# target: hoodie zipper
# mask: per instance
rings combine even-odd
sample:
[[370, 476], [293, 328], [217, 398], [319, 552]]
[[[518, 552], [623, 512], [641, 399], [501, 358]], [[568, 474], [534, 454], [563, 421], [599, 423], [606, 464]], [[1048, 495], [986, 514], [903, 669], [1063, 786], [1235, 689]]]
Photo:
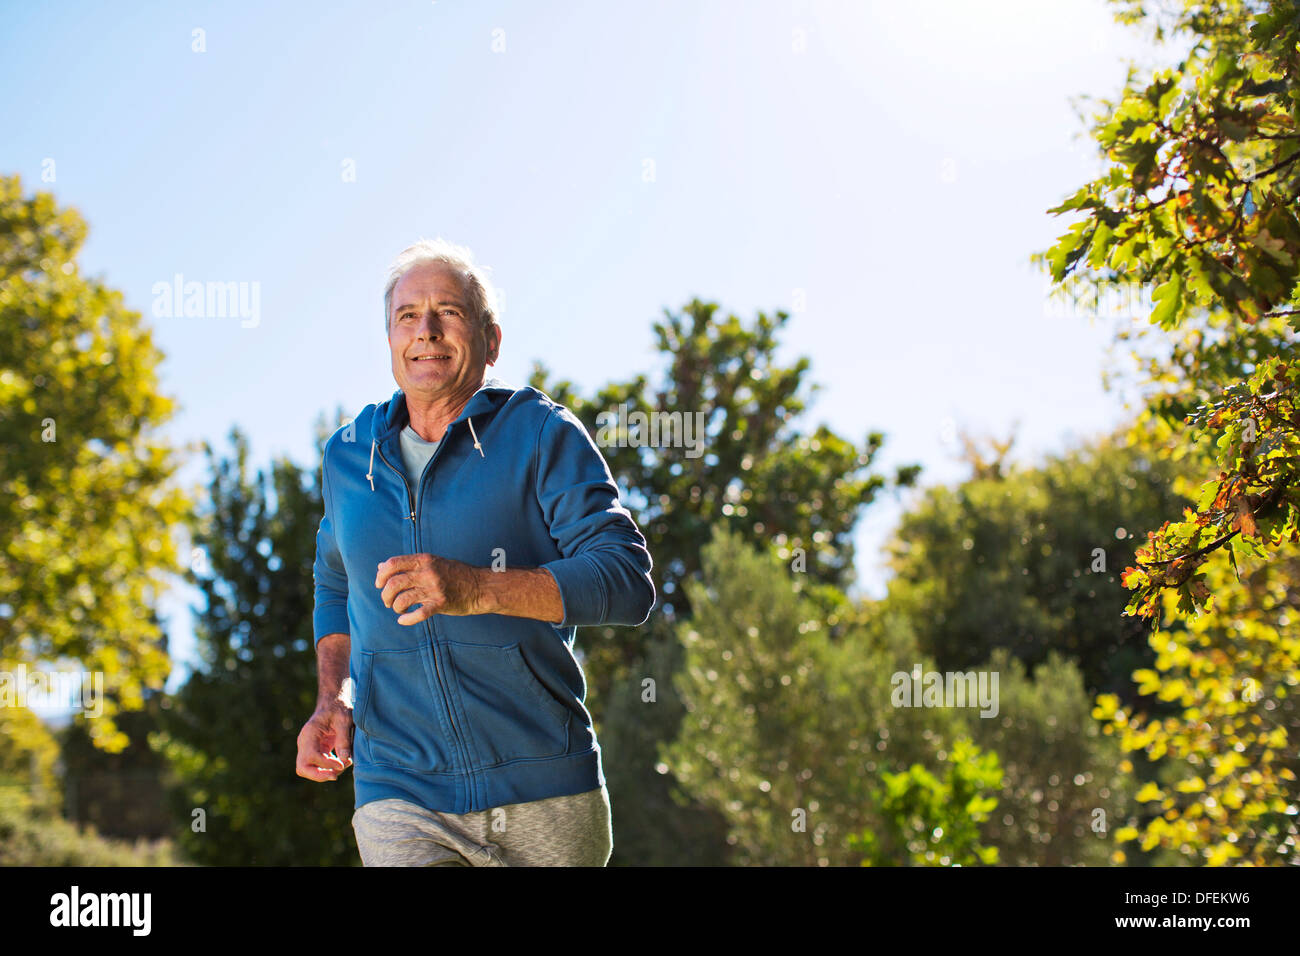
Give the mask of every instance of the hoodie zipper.
[[[427, 618], [423, 623], [426, 628], [434, 663], [435, 674], [446, 705], [446, 711], [452, 727], [458, 749], [468, 767], [467, 751], [456, 722], [451, 702], [452, 698], [447, 689], [447, 683], [443, 676], [431, 623]], [[412, 495], [409, 481], [406, 475], [397, 469], [388, 461], [383, 452], [376, 444], [380, 459], [399, 476], [406, 488], [411, 509], [407, 519], [413, 522], [413, 532], [416, 551], [419, 552], [418, 500]], [[451, 427], [449, 424], [433, 456], [426, 465], [425, 472], [430, 468], [445, 445]], [[423, 481], [418, 491], [422, 498]]]

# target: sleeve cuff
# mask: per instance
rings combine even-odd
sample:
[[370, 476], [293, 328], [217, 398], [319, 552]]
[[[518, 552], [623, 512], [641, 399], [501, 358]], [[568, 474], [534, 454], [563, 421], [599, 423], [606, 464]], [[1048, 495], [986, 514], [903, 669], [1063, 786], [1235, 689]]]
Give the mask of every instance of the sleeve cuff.
[[608, 611], [608, 602], [602, 578], [583, 555], [560, 559], [541, 565], [555, 580], [561, 596], [563, 615], [561, 622], [552, 626], [558, 628], [597, 625], [605, 622]]
[[316, 607], [313, 615], [314, 643], [318, 644], [321, 638], [327, 635], [335, 633], [350, 633], [350, 624], [346, 602], [339, 604], [333, 603]]

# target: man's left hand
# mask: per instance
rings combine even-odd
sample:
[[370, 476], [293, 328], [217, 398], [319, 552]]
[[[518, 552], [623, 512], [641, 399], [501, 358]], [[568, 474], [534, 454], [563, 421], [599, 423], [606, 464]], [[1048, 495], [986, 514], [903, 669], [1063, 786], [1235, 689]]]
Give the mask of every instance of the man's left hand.
[[[479, 568], [458, 561], [429, 554], [411, 554], [392, 557], [379, 565], [375, 586], [381, 589], [383, 603], [399, 613], [398, 623], [406, 625], [417, 624], [436, 614], [461, 616], [485, 613]], [[415, 610], [407, 610], [417, 604], [422, 606]]]

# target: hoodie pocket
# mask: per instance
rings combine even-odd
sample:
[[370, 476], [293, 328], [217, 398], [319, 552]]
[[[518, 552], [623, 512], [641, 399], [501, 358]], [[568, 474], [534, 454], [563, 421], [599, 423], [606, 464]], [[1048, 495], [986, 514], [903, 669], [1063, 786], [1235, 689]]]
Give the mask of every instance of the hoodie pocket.
[[522, 758], [545, 758], [565, 754], [568, 748], [568, 723], [571, 711], [541, 683], [525, 659], [518, 643], [502, 646], [450, 642], [445, 645], [452, 658], [475, 752], [489, 765]]
[[420, 772], [445, 771], [451, 769], [450, 748], [445, 734], [441, 712], [446, 705], [434, 677], [428, 647], [419, 647], [403, 650], [363, 652], [354, 723], [364, 733], [371, 763]]

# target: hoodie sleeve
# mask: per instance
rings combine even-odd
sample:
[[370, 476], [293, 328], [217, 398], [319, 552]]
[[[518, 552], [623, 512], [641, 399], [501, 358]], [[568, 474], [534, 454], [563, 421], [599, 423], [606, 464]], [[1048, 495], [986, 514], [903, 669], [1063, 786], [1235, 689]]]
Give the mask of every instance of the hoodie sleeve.
[[647, 621], [656, 597], [650, 573], [652, 562], [645, 540], [627, 509], [620, 505], [617, 486], [604, 459], [581, 422], [569, 409], [553, 405], [539, 433], [536, 482], [538, 499], [550, 533], [564, 557], [541, 565], [556, 579], [565, 615], [556, 628], [609, 624], [635, 626]]
[[332, 496], [330, 490], [328, 456], [328, 448], [322, 464], [323, 514], [316, 540], [316, 556], [313, 568], [315, 603], [313, 619], [314, 638], [316, 643], [324, 636], [335, 633], [350, 633], [347, 605], [348, 589], [346, 571], [335, 539]]

